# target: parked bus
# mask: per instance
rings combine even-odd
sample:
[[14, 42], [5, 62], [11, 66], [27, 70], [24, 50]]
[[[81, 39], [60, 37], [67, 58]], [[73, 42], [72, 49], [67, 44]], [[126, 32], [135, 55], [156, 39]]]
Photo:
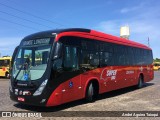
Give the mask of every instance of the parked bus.
[[157, 70], [160, 71], [160, 62], [155, 62], [153, 68], [156, 72]]
[[11, 57], [7, 56], [3, 56], [5, 57], [1, 57], [0, 60], [0, 77], [2, 77], [9, 78], [10, 76], [9, 72], [10, 73], [11, 59]]
[[55, 106], [72, 101], [85, 98], [90, 102], [94, 100], [97, 95], [106, 92], [126, 87], [137, 85], [138, 89], [142, 87], [143, 83], [151, 81], [153, 78], [153, 67], [152, 63], [153, 61], [152, 52], [151, 48], [141, 44], [128, 40], [88, 29], [73, 28], [71, 29], [63, 29], [47, 31], [36, 33], [28, 36], [23, 39], [20, 44], [15, 50], [13, 56], [12, 74], [10, 88], [10, 98], [15, 101], [25, 104], [40, 106]]

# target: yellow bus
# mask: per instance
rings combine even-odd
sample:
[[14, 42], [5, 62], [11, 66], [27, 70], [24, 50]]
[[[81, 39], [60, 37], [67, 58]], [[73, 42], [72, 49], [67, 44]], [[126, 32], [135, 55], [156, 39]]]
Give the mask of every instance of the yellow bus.
[[159, 70], [160, 72], [160, 62], [155, 62], [153, 66], [154, 71], [155, 70]]
[[11, 61], [12, 57], [8, 56], [4, 56], [0, 58], [0, 77], [4, 77], [9, 78], [10, 76], [9, 72], [10, 74], [9, 70], [10, 72]]

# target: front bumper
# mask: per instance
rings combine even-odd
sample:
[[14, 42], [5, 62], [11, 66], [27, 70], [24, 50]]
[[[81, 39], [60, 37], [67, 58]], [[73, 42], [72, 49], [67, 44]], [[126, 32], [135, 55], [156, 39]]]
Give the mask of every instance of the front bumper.
[[11, 100], [15, 101], [16, 102], [29, 105], [38, 106], [46, 106], [47, 101], [48, 99], [44, 96], [43, 98], [43, 95], [35, 96], [31, 95], [27, 96], [21, 95], [16, 95], [12, 92], [10, 90], [10, 96]]

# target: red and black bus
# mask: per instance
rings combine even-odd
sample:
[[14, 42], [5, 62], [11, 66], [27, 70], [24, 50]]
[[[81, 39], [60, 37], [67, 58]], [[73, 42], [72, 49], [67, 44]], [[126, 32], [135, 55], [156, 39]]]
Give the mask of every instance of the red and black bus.
[[152, 49], [142, 44], [96, 31], [88, 29], [74, 28], [69, 29], [59, 29], [41, 32], [30, 35], [26, 37], [21, 41], [20, 45], [16, 47], [13, 56], [11, 76], [10, 87], [10, 98], [15, 101], [26, 104], [41, 106], [54, 106], [62, 104], [68, 102], [84, 98], [91, 102], [98, 94], [126, 87], [137, 85], [138, 88], [141, 88], [145, 82], [148, 82], [152, 80], [154, 75], [152, 61], [153, 63]]

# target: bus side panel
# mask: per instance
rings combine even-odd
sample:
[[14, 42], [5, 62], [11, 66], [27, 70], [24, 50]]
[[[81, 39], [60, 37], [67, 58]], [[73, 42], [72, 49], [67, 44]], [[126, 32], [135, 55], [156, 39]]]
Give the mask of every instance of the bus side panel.
[[62, 103], [70, 102], [76, 100], [83, 98], [83, 95], [84, 91], [82, 86], [81, 85], [81, 75], [77, 75], [77, 76], [72, 78], [68, 80], [63, 83], [62, 84]]
[[107, 78], [106, 74], [107, 76], [107, 71], [111, 68], [109, 67], [105, 67], [103, 68], [99, 68], [86, 72], [81, 74], [81, 78], [82, 86], [84, 90], [84, 94], [83, 97], [85, 97], [85, 95], [87, 88], [88, 85], [91, 80], [95, 80], [98, 81], [99, 90], [99, 94], [109, 91], [113, 90], [115, 86], [113, 83], [115, 82], [113, 81], [111, 81]]
[[116, 82], [115, 80], [116, 84], [116, 87], [117, 85], [116, 89], [125, 88], [123, 87], [129, 86], [127, 85], [132, 83], [129, 82], [128, 75], [127, 77], [126, 72], [128, 68], [127, 66], [119, 66], [117, 67], [117, 71]]
[[143, 74], [142, 69], [144, 68], [141, 66], [136, 66], [136, 72], [135, 77], [136, 77], [135, 81], [135, 85], [138, 85], [140, 74]]
[[154, 74], [153, 65], [148, 65], [147, 67], [149, 78], [147, 81], [144, 82], [148, 82], [154, 79]]
[[[135, 71], [134, 69], [136, 68], [125, 66], [127, 67], [121, 66], [107, 66], [109, 67], [99, 68], [98, 68], [89, 72], [86, 72], [81, 75], [82, 82], [82, 86], [85, 86], [84, 90], [86, 90], [86, 88], [90, 80], [94, 80], [94, 79], [98, 80], [99, 86], [99, 92], [100, 94], [106, 92], [122, 88], [130, 86], [137, 84], [137, 80], [135, 80]], [[133, 72], [130, 74], [126, 75], [126, 71]], [[96, 71], [98, 72], [95, 72]], [[134, 75], [131, 75], [132, 74]]]
[[53, 91], [48, 100], [46, 106], [54, 106], [62, 104], [62, 85], [59, 86]]
[[[114, 74], [117, 74], [117, 71], [115, 70], [116, 68], [109, 66], [108, 67], [104, 67], [99, 69], [100, 70], [99, 77], [99, 86], [100, 84], [99, 89], [99, 93], [101, 94], [102, 93], [116, 89], [117, 85], [116, 87], [115, 78], [116, 75]], [[114, 79], [115, 80], [111, 80], [113, 75]]]
[[148, 65], [146, 66], [138, 66], [137, 69], [137, 85], [138, 83], [138, 82], [140, 74], [144, 75], [143, 76], [143, 78], [144, 82], [148, 82], [152, 80], [153, 80], [154, 76], [153, 66], [152, 65]]
[[[118, 89], [134, 85], [135, 84], [135, 80], [134, 78], [135, 74], [135, 70], [134, 70], [135, 68], [128, 66], [109, 66], [101, 69], [100, 78], [100, 85], [99, 90], [100, 88], [100, 93], [102, 93]], [[131, 74], [128, 74], [129, 73]]]
[[[145, 67], [139, 66], [129, 67], [131, 66], [109, 66], [107, 67], [94, 69], [94, 70], [87, 71], [68, 80], [61, 84], [51, 95], [47, 103], [47, 106], [53, 106], [58, 105], [76, 100], [81, 99], [85, 97], [85, 93], [87, 88], [87, 86], [91, 80], [97, 80], [99, 85], [99, 94], [122, 88], [128, 87], [131, 86], [138, 84], [138, 80], [139, 76], [141, 73], [144, 74], [145, 82], [150, 81], [153, 77], [153, 69], [151, 69], [150, 74], [148, 72], [144, 71]], [[148, 74], [149, 75], [150, 75], [150, 79], [148, 81], [145, 76]], [[143, 73], [142, 71], [143, 69]]]
[[[85, 94], [87, 86], [91, 79], [92, 80], [97, 80], [99, 82], [98, 78], [99, 76], [99, 70], [100, 72], [99, 68], [94, 70], [88, 71], [87, 71], [62, 83], [61, 84], [60, 86], [55, 89], [48, 100], [46, 107], [47, 106], [54, 106], [69, 102], [76, 100], [81, 99], [85, 97]], [[105, 90], [104, 92], [106, 92]]]
[[117, 76], [119, 80], [118, 79], [117, 87], [118, 85], [117, 89], [125, 88], [126, 87], [133, 86], [135, 83], [136, 82], [135, 77], [135, 72], [136, 72], [134, 67], [130, 66], [119, 66], [119, 73], [117, 75], [119, 76]]
[[153, 80], [154, 78], [154, 72], [153, 65], [150, 65], [150, 80]]
[[3, 76], [4, 77], [6, 72], [5, 68], [6, 69], [5, 67], [1, 67], [0, 70], [0, 76]]

